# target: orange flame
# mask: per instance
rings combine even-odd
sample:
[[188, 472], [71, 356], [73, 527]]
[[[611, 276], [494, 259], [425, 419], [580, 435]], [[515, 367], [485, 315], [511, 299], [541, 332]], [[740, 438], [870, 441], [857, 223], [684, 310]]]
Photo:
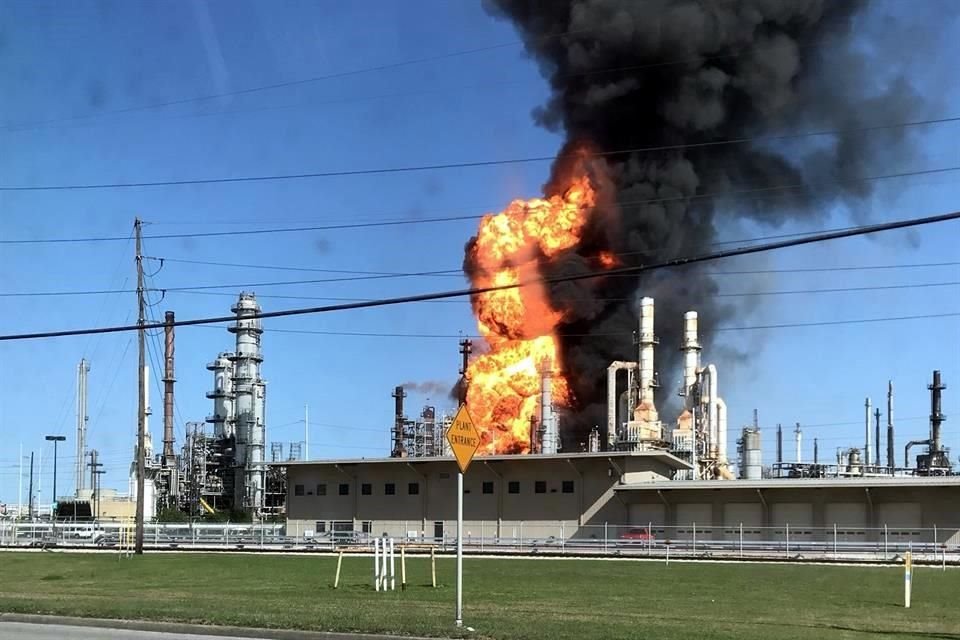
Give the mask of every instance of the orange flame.
[[618, 266], [620, 263], [616, 255], [612, 253], [607, 251], [603, 251], [598, 255], [598, 259], [601, 265], [605, 268], [612, 268]]
[[[489, 346], [489, 351], [478, 356], [469, 364], [466, 376], [468, 384], [467, 403], [481, 436], [481, 453], [525, 453], [530, 451], [531, 417], [539, 417], [540, 370], [544, 366], [553, 366], [552, 393], [554, 404], [568, 407], [571, 400], [568, 382], [564, 376], [556, 330], [564, 315], [550, 305], [545, 287], [540, 283], [475, 295], [472, 301], [480, 332]], [[513, 201], [500, 213], [487, 215], [482, 218], [472, 252], [472, 284], [479, 288], [528, 282], [539, 277], [538, 259], [549, 258], [577, 244], [596, 202], [596, 194], [587, 176], [574, 177], [562, 196]]]

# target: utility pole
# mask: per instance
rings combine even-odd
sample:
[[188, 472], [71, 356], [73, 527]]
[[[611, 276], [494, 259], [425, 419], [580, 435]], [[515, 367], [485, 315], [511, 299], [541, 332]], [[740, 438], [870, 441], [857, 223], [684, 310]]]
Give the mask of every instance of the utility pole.
[[305, 436], [305, 445], [304, 460], [307, 461], [310, 459], [309, 439], [309, 430], [310, 426], [309, 419], [309, 409], [307, 404], [305, 404], [304, 412]]
[[30, 457], [30, 462], [28, 498], [28, 517], [29, 521], [33, 522], [33, 470], [34, 454], [32, 451]]
[[460, 348], [460, 353], [462, 357], [462, 362], [460, 370], [461, 377], [459, 387], [459, 405], [462, 406], [466, 404], [467, 392], [467, 380], [466, 376], [469, 364], [469, 359], [472, 352], [472, 340], [465, 339], [459, 342]]
[[137, 495], [136, 500], [135, 554], [142, 555], [143, 551], [144, 531], [145, 479], [145, 379], [144, 373], [145, 365], [145, 350], [144, 335], [145, 313], [144, 282], [142, 247], [142, 221], [137, 217], [134, 224], [135, 232], [135, 259], [137, 275], [138, 321], [138, 398], [136, 468]]
[[[57, 447], [58, 443], [66, 440], [66, 437], [62, 435], [46, 435], [45, 440], [54, 442], [54, 454], [53, 477], [53, 487], [52, 504], [57, 503], [57, 460], [58, 456]], [[51, 513], [54, 529], [55, 530], [56, 519], [55, 515], [52, 511]]]

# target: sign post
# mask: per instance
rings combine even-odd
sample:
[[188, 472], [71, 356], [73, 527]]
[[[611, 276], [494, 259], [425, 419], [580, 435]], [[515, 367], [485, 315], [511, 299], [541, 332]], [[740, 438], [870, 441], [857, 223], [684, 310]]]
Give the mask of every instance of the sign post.
[[456, 585], [456, 626], [461, 628], [463, 624], [462, 605], [462, 571], [463, 549], [463, 477], [473, 458], [480, 444], [480, 436], [467, 409], [466, 405], [461, 405], [453, 422], [446, 433], [446, 438], [456, 459], [459, 469], [457, 485], [457, 538]]

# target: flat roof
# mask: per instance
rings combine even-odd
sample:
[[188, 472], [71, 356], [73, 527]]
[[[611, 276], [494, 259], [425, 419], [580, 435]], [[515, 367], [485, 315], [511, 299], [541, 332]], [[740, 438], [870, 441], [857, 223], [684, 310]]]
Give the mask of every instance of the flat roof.
[[786, 489], [905, 487], [960, 486], [960, 476], [950, 476], [860, 477], [850, 478], [779, 478], [756, 480], [682, 480], [636, 483], [625, 484], [616, 486], [615, 492], [691, 490]]
[[[664, 450], [646, 450], [634, 452], [580, 452], [549, 454], [520, 454], [478, 455], [473, 462], [511, 462], [520, 461], [532, 463], [536, 461], [592, 459], [615, 458], [619, 459], [632, 458], [652, 458], [675, 469], [691, 469], [691, 464]], [[442, 457], [396, 457], [341, 459], [326, 459], [271, 462], [269, 466], [286, 467], [295, 467], [315, 465], [333, 465], [431, 463], [455, 463], [453, 456]]]

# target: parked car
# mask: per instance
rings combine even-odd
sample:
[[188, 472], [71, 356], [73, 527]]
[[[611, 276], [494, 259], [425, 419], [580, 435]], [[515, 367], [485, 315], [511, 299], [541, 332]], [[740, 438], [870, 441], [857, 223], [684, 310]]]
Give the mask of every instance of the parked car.
[[620, 542], [623, 544], [645, 544], [655, 541], [655, 536], [646, 528], [631, 528], [624, 532], [620, 536]]

